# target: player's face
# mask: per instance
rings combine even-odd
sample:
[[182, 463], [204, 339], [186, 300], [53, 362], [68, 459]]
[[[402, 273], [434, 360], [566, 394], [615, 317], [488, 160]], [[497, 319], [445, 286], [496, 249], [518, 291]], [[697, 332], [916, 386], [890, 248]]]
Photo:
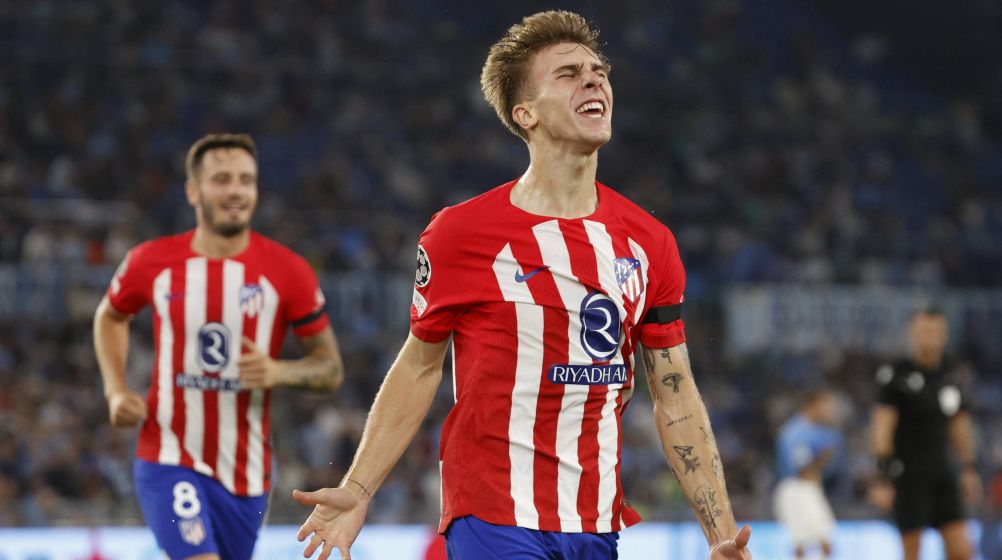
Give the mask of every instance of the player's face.
[[826, 392], [818, 398], [814, 404], [816, 416], [819, 422], [829, 425], [834, 425], [837, 420], [837, 404], [834, 395]]
[[235, 148], [222, 148], [208, 151], [204, 155], [198, 178], [193, 182], [189, 182], [187, 191], [189, 203], [196, 209], [196, 214], [200, 225], [219, 235], [230, 237], [240, 234], [248, 228], [257, 200], [257, 165], [253, 157], [243, 149]]
[[910, 329], [910, 336], [913, 347], [920, 352], [940, 354], [944, 351], [948, 338], [948, 324], [945, 316], [920, 313], [913, 318]]
[[531, 140], [546, 138], [560, 142], [569, 142], [582, 145], [586, 150], [594, 150], [608, 142], [611, 137], [611, 122], [613, 103], [612, 87], [609, 81], [609, 66], [587, 47], [574, 43], [560, 43], [543, 49], [532, 58], [527, 82], [526, 95], [529, 99], [520, 104], [526, 106]]

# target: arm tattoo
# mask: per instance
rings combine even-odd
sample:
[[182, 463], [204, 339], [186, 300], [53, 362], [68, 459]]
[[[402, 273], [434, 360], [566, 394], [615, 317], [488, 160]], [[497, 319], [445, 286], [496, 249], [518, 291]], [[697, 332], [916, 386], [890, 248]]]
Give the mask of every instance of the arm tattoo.
[[669, 362], [669, 363], [673, 363], [671, 358], [669, 349], [666, 348], [661, 350], [661, 356], [662, 358], [666, 358]]
[[642, 354], [645, 366], [647, 378], [653, 402], [659, 401], [659, 397], [658, 393], [655, 389], [655, 385], [654, 362], [652, 354], [650, 351], [644, 350]]
[[684, 474], [688, 474], [691, 472], [695, 472], [700, 466], [700, 461], [698, 457], [693, 455], [693, 446], [673, 446], [673, 448], [683, 462], [685, 469]]
[[701, 426], [699, 429], [702, 431], [703, 435], [703, 442], [706, 443], [710, 443], [711, 439], [712, 439], [710, 434], [707, 430], [706, 428]]
[[666, 423], [666, 427], [671, 427], [675, 425], [680, 424], [692, 420], [693, 416], [692, 414], [687, 414], [679, 418], [673, 419]]
[[661, 380], [661, 384], [666, 387], [670, 387], [675, 394], [679, 393], [679, 385], [682, 378], [681, 374], [677, 372], [673, 372], [664, 375]]
[[709, 527], [716, 528], [717, 524], [716, 519], [723, 515], [723, 511], [717, 507], [717, 492], [706, 486], [702, 486], [696, 490], [694, 499], [698, 509], [698, 513]]
[[720, 480], [724, 480], [724, 476], [723, 472], [722, 463], [720, 459], [719, 454], [715, 454], [711, 461], [711, 467], [713, 471]]

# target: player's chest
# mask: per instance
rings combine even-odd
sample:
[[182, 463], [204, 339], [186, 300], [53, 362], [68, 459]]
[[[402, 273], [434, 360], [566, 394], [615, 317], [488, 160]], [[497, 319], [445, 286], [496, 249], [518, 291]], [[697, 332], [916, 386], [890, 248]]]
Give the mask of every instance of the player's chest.
[[262, 265], [227, 259], [210, 259], [199, 257], [184, 260], [163, 269], [154, 279], [151, 296], [154, 306], [161, 315], [168, 313], [176, 318], [184, 318], [186, 322], [197, 321], [203, 317], [205, 321], [234, 322], [275, 313], [281, 304], [278, 286], [272, 275], [267, 273]]

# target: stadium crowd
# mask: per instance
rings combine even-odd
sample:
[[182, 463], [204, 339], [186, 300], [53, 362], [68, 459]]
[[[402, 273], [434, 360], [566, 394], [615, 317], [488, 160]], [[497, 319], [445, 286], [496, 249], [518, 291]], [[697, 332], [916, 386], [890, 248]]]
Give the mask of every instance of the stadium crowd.
[[[270, 523], [299, 523], [304, 513], [289, 497], [290, 488], [317, 488], [339, 480], [357, 444], [369, 405], [405, 331], [416, 238], [434, 212], [517, 176], [527, 163], [522, 145], [502, 128], [479, 94], [478, 76], [487, 45], [504, 31], [500, 26], [534, 10], [525, 0], [473, 6], [451, 1], [362, 1], [150, 2], [37, 0], [29, 5], [0, 4], [0, 287], [0, 525], [140, 523], [129, 481], [136, 432], [111, 429], [90, 342], [90, 316], [113, 270], [129, 248], [142, 240], [188, 228], [193, 220], [183, 194], [183, 154], [192, 141], [207, 131], [247, 131], [259, 141], [262, 195], [254, 227], [305, 255], [323, 277], [346, 360], [347, 382], [333, 397], [278, 392], [272, 418], [279, 472]], [[876, 284], [927, 287], [1002, 287], [1002, 152], [998, 132], [984, 128], [977, 102], [914, 93], [922, 87], [897, 73], [881, 37], [844, 34], [791, 0], [658, 3], [646, 0], [577, 8], [602, 27], [617, 95], [613, 142], [603, 150], [599, 177], [665, 221], [676, 232], [688, 275], [688, 334], [694, 365], [718, 435], [738, 518], [770, 518], [774, 430], [796, 406], [797, 387], [825, 381], [840, 393], [848, 445], [831, 488], [839, 516], [872, 516], [860, 488], [870, 468], [863, 429], [873, 395], [872, 372], [880, 358], [826, 349], [810, 356], [733, 356], [722, 337], [721, 290], [736, 283]], [[432, 522], [438, 517], [437, 434], [453, 395], [445, 382], [428, 421], [373, 503], [373, 522]], [[641, 384], [624, 424], [623, 470], [627, 496], [647, 519], [685, 519], [688, 510], [664, 462]], [[978, 420], [983, 427], [1000, 421], [1002, 358], [983, 343], [960, 342]], [[145, 388], [151, 369], [151, 336], [140, 329], [129, 356], [132, 388]], [[983, 430], [983, 469], [1002, 466], [1002, 440]]]

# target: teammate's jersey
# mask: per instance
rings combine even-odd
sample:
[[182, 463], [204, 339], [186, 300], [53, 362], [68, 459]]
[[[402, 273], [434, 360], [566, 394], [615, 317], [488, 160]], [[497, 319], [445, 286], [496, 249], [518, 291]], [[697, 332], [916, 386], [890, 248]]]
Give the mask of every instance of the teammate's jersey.
[[191, 251], [192, 231], [143, 243], [130, 251], [116, 273], [107, 292], [111, 305], [120, 312], [133, 315], [147, 305], [153, 306], [156, 363], [147, 399], [149, 414], [141, 429], [136, 456], [150, 462], [188, 467], [217, 479], [235, 495], [257, 496], [270, 491], [271, 451], [269, 432], [269, 390], [241, 390], [236, 362], [242, 351], [242, 337], [248, 337], [263, 351], [276, 358], [289, 325], [299, 337], [317, 333], [328, 326], [323, 297], [312, 269], [304, 259], [272, 240], [252, 232], [248, 247], [239, 256], [223, 259], [206, 258]]
[[[796, 477], [801, 470], [813, 461], [822, 453], [829, 449], [834, 453], [838, 451], [842, 444], [842, 436], [834, 427], [812, 422], [802, 414], [797, 414], [786, 421], [780, 428], [777, 443], [777, 456], [779, 473], [782, 478]], [[832, 463], [828, 462], [827, 469], [831, 468]]]
[[639, 341], [652, 348], [673, 347], [685, 341], [681, 319], [643, 323], [649, 309], [681, 304], [685, 276], [673, 235], [664, 225], [608, 187], [597, 183], [598, 208], [592, 215], [574, 220], [532, 215], [509, 203], [513, 181], [466, 202], [437, 213], [420, 239], [411, 317], [411, 333], [427, 342], [440, 342], [452, 335], [455, 404], [443, 425], [440, 450], [443, 510], [440, 530], [444, 532], [452, 519], [472, 514], [487, 522], [550, 531], [577, 532], [611, 532], [636, 523], [640, 517], [625, 503], [620, 479], [621, 415], [633, 391], [633, 353]]
[[951, 364], [945, 360], [938, 370], [932, 371], [920, 367], [908, 360], [903, 360], [896, 363], [883, 365], [877, 370], [876, 377], [878, 388], [877, 402], [897, 408], [899, 416], [894, 436], [894, 455], [902, 461], [907, 472], [941, 472], [950, 468], [948, 428], [949, 421], [959, 412], [966, 409], [966, 402], [960, 385], [951, 372]]

